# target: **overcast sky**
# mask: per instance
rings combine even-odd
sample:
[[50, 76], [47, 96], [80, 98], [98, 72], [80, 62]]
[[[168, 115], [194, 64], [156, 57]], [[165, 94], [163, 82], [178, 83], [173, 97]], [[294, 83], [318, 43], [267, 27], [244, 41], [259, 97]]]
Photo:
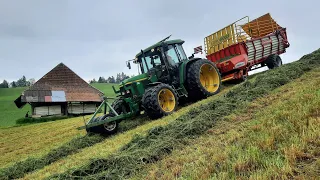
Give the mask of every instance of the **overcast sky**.
[[11, 81], [16, 80], [23, 75], [37, 80], [59, 63], [62, 62], [86, 80], [102, 76], [106, 77], [123, 71], [129, 74], [137, 74], [136, 69], [128, 70], [125, 65], [125, 61], [133, 58], [139, 51], [171, 34], [173, 39], [178, 38], [185, 40], [185, 47], [187, 54], [191, 55], [194, 47], [202, 45], [204, 37], [244, 16], [248, 15], [253, 19], [270, 12], [279, 25], [287, 28], [288, 37], [291, 45], [282, 57], [285, 63], [296, 60], [305, 54], [319, 48], [320, 38], [319, 34], [320, 2], [308, 0], [301, 1], [289, 0], [265, 0], [261, 1], [255, 0], [246, 1], [182, 0], [160, 0], [156, 1], [146, 0], [115, 0], [29, 0], [0, 0], [0, 82], [4, 79]]

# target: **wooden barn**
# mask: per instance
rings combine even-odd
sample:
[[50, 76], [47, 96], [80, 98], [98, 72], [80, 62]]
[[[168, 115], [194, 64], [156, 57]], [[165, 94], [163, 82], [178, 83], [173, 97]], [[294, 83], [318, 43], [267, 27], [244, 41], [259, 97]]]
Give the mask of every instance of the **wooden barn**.
[[15, 101], [15, 103], [18, 108], [22, 108], [25, 104], [30, 104], [32, 108], [32, 117], [50, 116], [57, 115], [82, 114], [90, 114], [94, 113], [97, 107], [103, 100], [103, 93], [86, 82], [64, 64], [60, 63], [54, 68], [40, 79], [32, 86], [23, 92]]

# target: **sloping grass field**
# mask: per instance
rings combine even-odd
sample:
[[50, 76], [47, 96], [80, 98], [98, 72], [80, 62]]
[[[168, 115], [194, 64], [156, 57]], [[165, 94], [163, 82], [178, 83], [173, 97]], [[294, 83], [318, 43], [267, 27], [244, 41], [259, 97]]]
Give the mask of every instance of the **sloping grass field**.
[[[0, 88], [0, 127], [7, 127], [16, 125], [16, 120], [24, 117], [28, 110], [30, 115], [31, 113], [31, 109], [30, 105], [26, 105], [21, 109], [17, 108], [15, 104], [14, 105], [14, 100], [19, 97], [24, 90], [28, 88], [26, 87], [19, 87], [15, 88]], [[93, 83], [92, 86], [98, 89], [103, 92], [106, 96], [111, 97], [115, 97], [115, 94], [112, 88], [112, 85], [116, 85], [114, 86], [117, 87], [117, 84], [102, 83]]]
[[24, 117], [28, 110], [30, 115], [31, 110], [31, 106], [26, 106], [21, 109], [18, 109], [14, 103], [14, 100], [19, 97], [19, 95], [27, 88], [23, 87], [20, 87], [16, 88], [0, 88], [0, 127], [4, 127], [16, 125], [15, 121], [20, 118]]
[[85, 131], [78, 131], [74, 129], [84, 123], [80, 117], [19, 127], [0, 129], [1, 140], [0, 179], [12, 179], [16, 178], [33, 179], [139, 179], [212, 179], [284, 179], [299, 178], [303, 179], [316, 178], [320, 176], [320, 140], [320, 111], [320, 49], [310, 54], [305, 56], [296, 62], [253, 76], [247, 81], [231, 88], [226, 88], [219, 94], [180, 109], [175, 113], [164, 118], [152, 121], [143, 116], [138, 119], [123, 121], [121, 132], [113, 136], [105, 138], [98, 136], [85, 136]]
[[271, 92], [268, 96], [258, 99], [251, 103], [246, 107], [238, 110], [225, 118], [210, 129], [203, 136], [188, 141], [189, 146], [174, 150], [171, 155], [156, 163], [146, 167], [143, 171], [135, 175], [131, 179], [174, 179], [178, 178], [187, 179], [236, 179], [242, 177], [256, 179], [289, 179], [293, 178], [304, 179], [308, 179], [319, 178], [320, 166], [320, 67], [312, 71], [307, 73], [297, 80]]

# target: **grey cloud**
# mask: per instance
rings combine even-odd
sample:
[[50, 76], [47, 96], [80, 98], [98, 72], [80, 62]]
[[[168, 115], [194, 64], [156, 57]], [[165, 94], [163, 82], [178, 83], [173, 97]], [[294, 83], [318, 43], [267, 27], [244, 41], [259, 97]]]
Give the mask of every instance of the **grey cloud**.
[[287, 53], [282, 56], [285, 62], [296, 60], [304, 54], [310, 52], [319, 47], [318, 43], [320, 39], [317, 35], [319, 27], [317, 23], [319, 1], [306, 0], [302, 2], [285, 0], [257, 1], [253, 0], [243, 1], [179, 0], [173, 1], [167, 0], [155, 1], [141, 0], [137, 1], [111, 0], [97, 0], [93, 1], [77, 0], [57, 0], [53, 1], [33, 0], [12, 0], [8, 1], [0, 1], [0, 61], [1, 67], [0, 80], [5, 79], [14, 80], [26, 74], [27, 78], [39, 78], [59, 63], [63, 62], [86, 80], [103, 76], [109, 76], [121, 71], [132, 74], [137, 73], [136, 69], [129, 71], [124, 65], [125, 60], [132, 59], [136, 53], [172, 33], [172, 38], [180, 38], [186, 40], [185, 47], [188, 54], [192, 54], [192, 48], [199, 45], [203, 45], [203, 38], [213, 32], [246, 15], [255, 18], [268, 12], [283, 26], [287, 27], [289, 40], [291, 45]]

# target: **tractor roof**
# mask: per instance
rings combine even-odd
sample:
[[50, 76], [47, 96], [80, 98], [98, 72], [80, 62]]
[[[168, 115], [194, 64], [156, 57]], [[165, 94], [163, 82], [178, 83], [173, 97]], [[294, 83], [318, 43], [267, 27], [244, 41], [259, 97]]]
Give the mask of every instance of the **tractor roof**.
[[[174, 44], [182, 44], [186, 41], [184, 41], [180, 39], [177, 39], [173, 40], [165, 41], [165, 43], [169, 44], [167, 45]], [[161, 45], [161, 41], [143, 50], [145, 52], [151, 51], [150, 50], [160, 46]], [[136, 56], [137, 57], [141, 55], [143, 53], [139, 52]]]

